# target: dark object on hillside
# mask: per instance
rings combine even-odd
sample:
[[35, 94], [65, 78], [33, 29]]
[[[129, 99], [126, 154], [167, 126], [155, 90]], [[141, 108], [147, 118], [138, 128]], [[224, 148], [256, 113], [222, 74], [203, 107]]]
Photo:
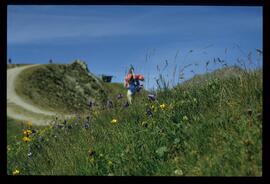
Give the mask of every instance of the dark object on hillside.
[[12, 62], [12, 61], [9, 57], [8, 62], [10, 65]]
[[103, 81], [106, 82], [110, 83], [112, 79], [113, 76], [103, 75], [101, 76]]
[[149, 93], [148, 98], [150, 101], [155, 101], [156, 100], [156, 96], [152, 94], [150, 94]]
[[123, 95], [121, 93], [117, 95], [117, 99], [122, 99], [123, 97]]
[[66, 125], [67, 123], [67, 121], [65, 119], [63, 124]]
[[107, 108], [113, 108], [113, 102], [110, 100], [108, 100], [107, 103]]
[[72, 129], [72, 125], [68, 125], [68, 129]]
[[52, 59], [50, 59], [49, 62], [51, 65], [53, 63]]
[[90, 121], [90, 116], [87, 116], [86, 118], [89, 123]]

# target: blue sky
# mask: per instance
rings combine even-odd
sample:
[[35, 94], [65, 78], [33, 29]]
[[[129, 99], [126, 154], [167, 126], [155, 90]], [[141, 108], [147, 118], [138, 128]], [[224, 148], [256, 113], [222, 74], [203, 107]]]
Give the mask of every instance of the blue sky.
[[[133, 64], [135, 68], [135, 72], [144, 74], [146, 78], [144, 85], [148, 88], [155, 86], [155, 79], [158, 75], [157, 64], [162, 69], [168, 61], [168, 67], [164, 69], [163, 74], [171, 81], [173, 70], [177, 66], [176, 74], [184, 65], [193, 64], [185, 71], [185, 79], [190, 78], [193, 74], [191, 70], [198, 74], [206, 72], [205, 63], [215, 57], [219, 57], [232, 65], [238, 57], [247, 60], [247, 55], [251, 51], [251, 56], [254, 61], [258, 58], [255, 48], [262, 49], [262, 7], [196, 6], [94, 6], [21, 6], [17, 6], [8, 6], [8, 56], [15, 63], [48, 63], [49, 58], [58, 63], [70, 63], [76, 59], [86, 61], [90, 70], [93, 74], [109, 74], [114, 75], [113, 82], [122, 82], [128, 67]], [[214, 69], [220, 66], [210, 62], [209, 68]]]

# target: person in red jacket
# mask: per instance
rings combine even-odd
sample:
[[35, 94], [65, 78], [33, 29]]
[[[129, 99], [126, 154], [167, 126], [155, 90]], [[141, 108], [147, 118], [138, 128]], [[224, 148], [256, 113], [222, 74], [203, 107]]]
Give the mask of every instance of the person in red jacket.
[[135, 94], [135, 93], [140, 91], [142, 88], [142, 86], [139, 81], [144, 81], [144, 76], [139, 74], [140, 75], [135, 75], [133, 66], [130, 67], [132, 68], [130, 68], [128, 73], [125, 78], [124, 86], [128, 89], [127, 94], [128, 103], [131, 104], [132, 104], [132, 98]]

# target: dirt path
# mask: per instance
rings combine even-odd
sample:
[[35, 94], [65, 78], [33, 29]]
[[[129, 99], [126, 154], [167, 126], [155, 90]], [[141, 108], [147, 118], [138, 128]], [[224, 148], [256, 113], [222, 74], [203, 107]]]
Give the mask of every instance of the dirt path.
[[35, 118], [32, 116], [21, 113], [16, 112], [15, 106], [35, 114], [37, 114], [49, 116], [54, 116], [57, 114], [54, 112], [52, 112], [41, 109], [28, 103], [25, 100], [18, 96], [15, 90], [15, 82], [18, 75], [24, 70], [31, 67], [37, 66], [39, 65], [27, 65], [29, 66], [17, 67], [7, 70], [7, 115], [12, 118], [25, 121], [31, 121], [35, 124], [43, 125], [48, 123], [43, 119]]

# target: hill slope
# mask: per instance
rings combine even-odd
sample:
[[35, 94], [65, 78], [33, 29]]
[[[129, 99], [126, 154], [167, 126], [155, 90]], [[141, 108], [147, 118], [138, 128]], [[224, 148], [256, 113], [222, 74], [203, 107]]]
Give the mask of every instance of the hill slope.
[[[235, 76], [220, 78], [215, 77], [199, 85], [184, 87], [179, 86], [173, 89], [160, 92], [156, 101], [150, 101], [144, 96], [138, 96], [132, 105], [126, 108], [122, 106], [91, 112], [90, 117], [80, 117], [70, 120], [63, 124], [63, 120], [58, 120], [56, 124], [37, 131], [29, 136], [30, 142], [22, 142], [23, 135], [19, 135], [16, 143], [9, 145], [8, 158], [8, 173], [10, 174], [16, 169], [20, 170], [21, 174], [42, 175], [145, 175], [154, 176], [158, 175], [181, 176], [262, 176], [262, 70], [257, 71], [245, 72]], [[27, 126], [23, 129], [32, 128]]]
[[[124, 87], [120, 84], [115, 83], [109, 84], [103, 82], [89, 71], [87, 65], [83, 62], [77, 60], [70, 64], [58, 64], [36, 65], [7, 65], [7, 115], [12, 118], [23, 121], [31, 121], [37, 125], [45, 125], [52, 120], [52, 116], [60, 116], [69, 118], [78, 114], [85, 114], [89, 113], [89, 101], [95, 102], [94, 108], [103, 108], [106, 104], [107, 100], [112, 99], [114, 100], [117, 94], [115, 93], [125, 93]], [[125, 99], [124, 95], [123, 102]]]
[[99, 103], [106, 101], [106, 94], [102, 82], [89, 72], [86, 65], [82, 62], [76, 61], [71, 64], [65, 65], [55, 64], [41, 65], [34, 68], [30, 68], [21, 73], [16, 84], [16, 92], [25, 99], [32, 103], [36, 106], [54, 111], [66, 113], [84, 113], [88, 108], [88, 104], [90, 99], [94, 99]]
[[7, 115], [12, 118], [27, 121], [32, 121], [34, 120], [36, 124], [45, 124], [45, 119], [48, 119], [50, 115], [51, 116], [55, 115], [55, 112], [48, 111], [43, 109], [41, 109], [29, 103], [23, 99], [16, 93], [15, 88], [16, 79], [17, 79], [19, 74], [25, 70], [31, 68], [38, 66], [36, 65], [26, 65], [28, 66], [16, 67], [8, 70], [7, 73]]

